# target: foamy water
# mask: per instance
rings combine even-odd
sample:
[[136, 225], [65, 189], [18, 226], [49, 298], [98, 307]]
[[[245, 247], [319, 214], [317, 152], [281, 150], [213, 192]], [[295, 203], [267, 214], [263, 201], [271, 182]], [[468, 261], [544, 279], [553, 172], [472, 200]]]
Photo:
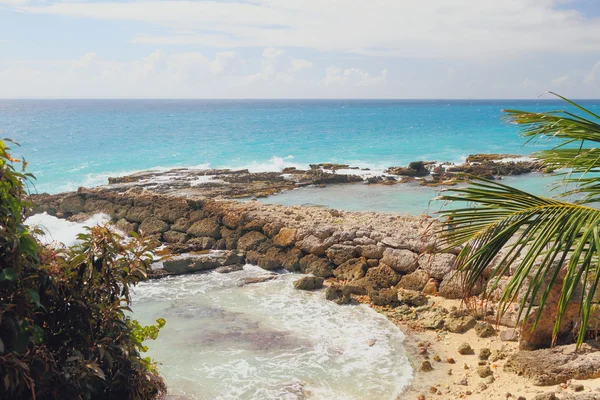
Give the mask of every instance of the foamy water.
[[[325, 299], [323, 290], [313, 292], [299, 291], [293, 288], [293, 282], [302, 275], [285, 273], [270, 281], [243, 285], [244, 279], [271, 275], [257, 266], [247, 265], [243, 270], [224, 275], [214, 272], [174, 277], [141, 283], [133, 290], [133, 316], [143, 324], [151, 324], [160, 316], [168, 321], [156, 341], [148, 341], [148, 355], [160, 364], [159, 369], [167, 382], [169, 398], [179, 399], [395, 399], [410, 382], [412, 371], [403, 347], [404, 337], [401, 331], [384, 317], [366, 306], [340, 306]], [[84, 227], [106, 222], [107, 217], [99, 214], [82, 223], [68, 222], [43, 213], [29, 218], [27, 223], [37, 225], [47, 234], [40, 239], [47, 243], [59, 241], [69, 245], [76, 243], [76, 235], [85, 231]]]
[[162, 364], [159, 368], [168, 383], [170, 395], [193, 399], [395, 399], [410, 381], [412, 371], [404, 352], [402, 332], [385, 318], [366, 306], [340, 306], [324, 299], [324, 291], [309, 292], [294, 290], [292, 283], [301, 276], [294, 274], [282, 274], [276, 279], [257, 284], [241, 285], [245, 278], [266, 275], [266, 271], [251, 265], [245, 265], [244, 270], [228, 274], [210, 273], [175, 277], [143, 283], [135, 289], [133, 312], [142, 323], [151, 323], [158, 317], [164, 317], [168, 322], [156, 341], [149, 343], [149, 355]]

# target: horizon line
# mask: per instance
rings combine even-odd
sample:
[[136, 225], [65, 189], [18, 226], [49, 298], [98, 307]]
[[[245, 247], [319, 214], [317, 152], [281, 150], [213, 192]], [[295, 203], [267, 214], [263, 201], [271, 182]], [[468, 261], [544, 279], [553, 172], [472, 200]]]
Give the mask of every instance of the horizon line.
[[[207, 100], [214, 101], [425, 101], [429, 100], [444, 101], [488, 101], [492, 100], [496, 101], [500, 100], [519, 101], [563, 101], [559, 98], [555, 97], [516, 98], [413, 98], [320, 98], [234, 98], [190, 98], [150, 97], [146, 98], [130, 97], [105, 97], [42, 97], [6, 98], [0, 97], [0, 101], [20, 101], [43, 100], [63, 100], [88, 101], [95, 100], [99, 101], [106, 100], [132, 100], [136, 101], [153, 100], [166, 100], [189, 101]], [[600, 101], [600, 98], [569, 98], [570, 100], [583, 101]]]

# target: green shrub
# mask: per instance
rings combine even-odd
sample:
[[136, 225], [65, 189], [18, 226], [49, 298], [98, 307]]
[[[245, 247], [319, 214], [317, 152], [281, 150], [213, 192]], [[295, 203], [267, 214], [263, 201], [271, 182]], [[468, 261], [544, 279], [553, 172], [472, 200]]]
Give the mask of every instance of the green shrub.
[[24, 172], [25, 162], [20, 171], [15, 168], [21, 161], [12, 159], [4, 142], [0, 141], [0, 399], [154, 399], [164, 394], [167, 388], [150, 359], [141, 357], [140, 353], [146, 350], [143, 340], [155, 339], [165, 320], [159, 319], [155, 326], [143, 327], [126, 315], [130, 302], [130, 287], [145, 279], [151, 257], [149, 244], [136, 236], [127, 241], [106, 227], [93, 227], [79, 237], [81, 245], [55, 250], [40, 245], [24, 221], [30, 206], [25, 185], [32, 176]]

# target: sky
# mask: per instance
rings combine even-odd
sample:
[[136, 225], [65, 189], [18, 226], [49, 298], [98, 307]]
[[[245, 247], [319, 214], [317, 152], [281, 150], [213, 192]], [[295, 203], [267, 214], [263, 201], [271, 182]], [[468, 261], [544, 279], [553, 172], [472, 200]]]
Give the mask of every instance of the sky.
[[517, 98], [534, 99], [548, 91], [554, 91], [571, 98], [600, 98], [600, 0], [210, 0], [90, 0], [86, 1], [22, 0], [0, 0], [0, 98], [446, 98]]

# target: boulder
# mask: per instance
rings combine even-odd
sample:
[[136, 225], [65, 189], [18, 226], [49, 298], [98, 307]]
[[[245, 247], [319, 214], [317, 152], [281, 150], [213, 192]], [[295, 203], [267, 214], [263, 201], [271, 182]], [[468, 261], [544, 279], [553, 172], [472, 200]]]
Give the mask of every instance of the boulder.
[[163, 221], [155, 217], [146, 218], [140, 225], [139, 230], [140, 234], [146, 236], [160, 234], [169, 230], [169, 225]]
[[397, 290], [393, 288], [384, 288], [386, 289], [374, 290], [369, 291], [369, 297], [370, 303], [379, 306], [390, 306], [395, 307], [399, 305], [398, 294]]
[[504, 367], [505, 371], [512, 372], [533, 380], [534, 385], [541, 386], [550, 386], [565, 383], [572, 379], [582, 380], [600, 377], [600, 353], [596, 343], [584, 343], [577, 352], [574, 345], [558, 346], [553, 348], [530, 351], [524, 351], [516, 352], [509, 356]]
[[305, 252], [313, 254], [317, 256], [325, 256], [327, 250], [330, 246], [332, 244], [317, 237], [312, 235], [308, 235], [298, 244], [299, 248]]
[[399, 289], [397, 292], [397, 297], [399, 302], [407, 305], [419, 307], [427, 304], [428, 300], [426, 296], [421, 293], [417, 291], [403, 289]]
[[408, 250], [387, 248], [384, 252], [382, 257], [381, 262], [389, 266], [395, 271], [400, 273], [405, 274], [413, 272], [417, 269], [418, 265], [418, 255]]
[[143, 222], [147, 218], [152, 217], [152, 211], [151, 207], [133, 207], [128, 210], [126, 215], [126, 219], [131, 222], [135, 222], [139, 223]]
[[[85, 210], [84, 206], [85, 202], [83, 198], [77, 195], [71, 195], [63, 198], [59, 205], [59, 210], [66, 214], [76, 214], [84, 212]], [[140, 220], [135, 222], [141, 222]]]
[[347, 261], [336, 268], [333, 273], [336, 278], [340, 280], [353, 280], [358, 279], [364, 277], [366, 272], [368, 269], [367, 259], [363, 258], [354, 258]]
[[131, 232], [137, 232], [137, 231], [139, 224], [130, 222], [123, 218], [117, 221], [115, 225], [119, 230], [126, 234], [128, 234]]
[[259, 258], [258, 262], [258, 266], [264, 269], [269, 270], [273, 270], [282, 269], [286, 257], [286, 253], [280, 249], [275, 247], [270, 247], [263, 256]]
[[184, 243], [187, 239], [188, 238], [186, 234], [181, 232], [171, 230], [164, 233], [163, 234], [163, 239], [168, 243]]
[[293, 282], [294, 287], [299, 290], [312, 290], [321, 289], [323, 286], [324, 278], [320, 277], [311, 276], [307, 276]]
[[234, 230], [238, 227], [242, 225], [243, 218], [242, 215], [241, 215], [237, 213], [229, 212], [224, 215], [223, 214], [222, 221], [223, 225], [230, 229]]
[[173, 225], [171, 226], [171, 230], [180, 232], [184, 233], [188, 233], [187, 232], [192, 223], [186, 218], [179, 218], [179, 219], [175, 221]]
[[425, 271], [421, 270], [417, 270], [413, 272], [402, 276], [398, 285], [399, 288], [407, 289], [411, 290], [422, 291], [425, 286], [429, 280], [429, 275]]
[[468, 287], [470, 288], [463, 287], [464, 273], [460, 271], [450, 273], [444, 277], [439, 286], [439, 295], [449, 299], [461, 299], [465, 296], [473, 296], [481, 294], [483, 290], [483, 281], [481, 278], [474, 286]]
[[273, 223], [268, 223], [263, 226], [263, 233], [267, 236], [271, 238], [278, 234], [278, 233], [283, 226], [281, 223], [275, 222], [271, 222]]
[[463, 315], [451, 314], [446, 317], [444, 329], [450, 332], [455, 333], [462, 333], [466, 332], [474, 327], [477, 321], [473, 316], [467, 315]]
[[365, 278], [369, 285], [374, 289], [378, 289], [389, 288], [397, 285], [400, 279], [400, 275], [395, 271], [387, 265], [384, 264], [377, 267], [371, 268], [366, 272]]
[[365, 245], [357, 246], [357, 250], [359, 255], [368, 259], [376, 259], [378, 260], [382, 258], [386, 247], [381, 244], [375, 245], [374, 243], [369, 245]]
[[347, 287], [343, 286], [331, 285], [326, 290], [326, 299], [332, 301], [336, 302], [336, 303], [341, 305], [350, 303], [352, 300], [351, 295], [351, 291]]
[[189, 213], [188, 220], [191, 222], [189, 223], [193, 223], [200, 220], [205, 218], [206, 215], [205, 214], [203, 210], [197, 209], [192, 211]]
[[225, 248], [230, 250], [237, 248], [237, 243], [241, 235], [241, 230], [232, 230], [228, 228], [223, 226], [220, 231], [221, 237], [225, 242]]
[[209, 270], [224, 266], [240, 264], [244, 264], [244, 255], [241, 253], [230, 251], [223, 251], [219, 252], [214, 252], [203, 254], [188, 254], [175, 256], [163, 261], [163, 269], [169, 273], [177, 275]]
[[326, 250], [326, 254], [329, 260], [333, 261], [333, 264], [338, 266], [355, 257], [357, 253], [355, 246], [351, 246], [336, 244], [334, 244]]
[[302, 258], [299, 262], [301, 271], [304, 273], [309, 274], [309, 273], [314, 275], [320, 277], [328, 278], [333, 276], [333, 270], [332, 266], [328, 260], [318, 257], [313, 254], [309, 254]]
[[194, 238], [190, 239], [186, 243], [190, 250], [192, 251], [207, 250], [216, 249], [217, 245], [217, 241], [215, 239], [208, 237], [202, 237], [198, 238]]
[[447, 275], [456, 269], [456, 255], [447, 253], [440, 253], [436, 254], [426, 254], [419, 259], [419, 267], [429, 274], [432, 277], [438, 279], [443, 279]]
[[154, 212], [154, 216], [164, 221], [169, 223], [173, 223], [187, 214], [188, 210], [187, 203], [183, 202], [173, 201], [168, 205], [160, 207], [155, 207]]
[[[193, 236], [198, 237], [210, 237], [214, 239], [220, 239], [220, 227], [218, 223], [214, 219], [210, 218], [206, 218], [198, 221], [194, 222], [191, 226], [187, 231], [187, 233]], [[246, 250], [245, 248], [241, 250]]]
[[277, 234], [273, 238], [273, 242], [275, 246], [282, 247], [292, 247], [295, 243], [296, 231], [298, 230], [291, 228], [281, 228]]
[[250, 231], [240, 238], [237, 243], [237, 248], [244, 251], [255, 250], [264, 242], [268, 239], [265, 235], [260, 232], [256, 231]]
[[285, 270], [292, 272], [297, 272], [301, 269], [300, 265], [300, 261], [304, 255], [301, 250], [296, 248], [293, 248], [286, 251], [285, 254], [282, 265]]

